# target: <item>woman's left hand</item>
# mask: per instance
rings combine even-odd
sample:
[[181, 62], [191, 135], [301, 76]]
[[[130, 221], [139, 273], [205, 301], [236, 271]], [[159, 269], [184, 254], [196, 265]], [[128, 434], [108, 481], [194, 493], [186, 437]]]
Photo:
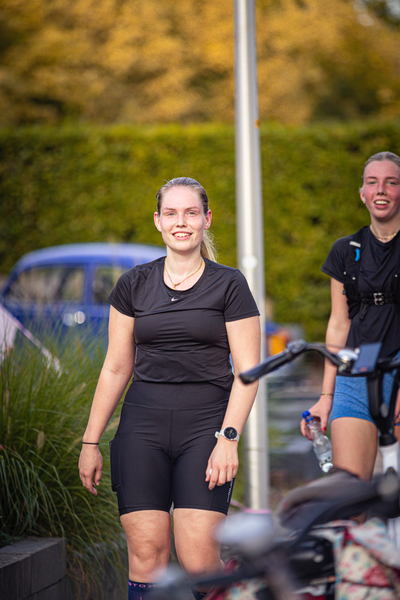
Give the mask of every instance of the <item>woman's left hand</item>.
[[209, 482], [209, 489], [212, 490], [216, 485], [221, 486], [230, 481], [236, 476], [238, 469], [239, 462], [238, 457], [238, 442], [227, 440], [222, 436], [220, 436], [208, 461], [206, 472], [206, 482]]

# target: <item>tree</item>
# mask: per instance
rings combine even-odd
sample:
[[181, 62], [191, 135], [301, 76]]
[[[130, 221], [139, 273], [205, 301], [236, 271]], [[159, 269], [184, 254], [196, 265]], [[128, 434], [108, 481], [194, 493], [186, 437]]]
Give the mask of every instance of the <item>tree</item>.
[[[72, 118], [97, 123], [131, 122], [138, 123], [214, 121], [234, 122], [234, 34], [232, 1], [214, 2], [198, 0], [31, 0], [27, 3], [20, 0], [3, 0], [0, 15], [0, 125], [31, 123], [55, 123]], [[296, 124], [329, 118], [350, 119], [367, 115], [392, 116], [400, 113], [400, 58], [397, 51], [400, 32], [393, 24], [394, 0], [386, 0], [385, 6], [392, 16], [384, 20], [376, 16], [384, 0], [359, 0], [358, 5], [349, 0], [256, 0], [258, 56], [261, 118]]]

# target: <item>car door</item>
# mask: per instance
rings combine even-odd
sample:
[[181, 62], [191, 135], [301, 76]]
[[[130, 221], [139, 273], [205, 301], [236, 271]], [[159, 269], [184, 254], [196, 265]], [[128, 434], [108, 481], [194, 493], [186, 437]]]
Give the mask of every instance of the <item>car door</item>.
[[34, 266], [16, 273], [2, 294], [2, 299], [6, 308], [29, 329], [44, 334], [53, 334], [62, 335], [74, 325], [79, 325], [84, 313], [85, 268], [84, 264], [67, 264], [63, 263]]
[[117, 260], [114, 259], [109, 261], [103, 260], [95, 264], [90, 265], [87, 276], [87, 287], [86, 292], [87, 296], [86, 317], [87, 319], [86, 324], [88, 328], [95, 335], [101, 338], [106, 338], [109, 316], [109, 312], [110, 306], [108, 302], [108, 297], [121, 275], [126, 271], [134, 266], [134, 260], [121, 259]]

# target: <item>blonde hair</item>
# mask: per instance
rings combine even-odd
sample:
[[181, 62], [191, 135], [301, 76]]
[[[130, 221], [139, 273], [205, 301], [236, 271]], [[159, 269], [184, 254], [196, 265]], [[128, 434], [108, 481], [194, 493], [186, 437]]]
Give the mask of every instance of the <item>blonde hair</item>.
[[[156, 195], [157, 203], [157, 212], [160, 216], [162, 201], [166, 191], [173, 187], [189, 187], [197, 191], [198, 194], [202, 203], [204, 214], [207, 215], [209, 208], [209, 202], [207, 194], [204, 188], [194, 179], [187, 177], [178, 177], [180, 178], [175, 178], [168, 181], [160, 188]], [[216, 252], [212, 234], [206, 230], [203, 233], [203, 237], [200, 249], [201, 256], [210, 260], [216, 263]]]
[[379, 162], [384, 161], [388, 161], [393, 162], [396, 166], [400, 168], [400, 157], [397, 155], [389, 151], [383, 151], [373, 155], [368, 159], [364, 165], [362, 175], [362, 179], [364, 183], [364, 176], [366, 167], [371, 163], [376, 161]]

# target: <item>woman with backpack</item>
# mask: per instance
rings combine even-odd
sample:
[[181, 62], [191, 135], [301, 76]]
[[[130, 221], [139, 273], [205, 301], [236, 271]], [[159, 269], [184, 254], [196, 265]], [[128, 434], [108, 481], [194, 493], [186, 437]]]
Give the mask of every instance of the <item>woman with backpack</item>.
[[[367, 343], [382, 342], [380, 357], [394, 357], [400, 350], [400, 157], [390, 152], [381, 152], [370, 157], [364, 165], [360, 197], [370, 216], [370, 224], [355, 234], [338, 239], [334, 244], [321, 270], [331, 277], [331, 299], [332, 307], [326, 335], [326, 346], [334, 351], [346, 346], [354, 348]], [[326, 430], [330, 414], [333, 461], [334, 466], [348, 471], [366, 480], [372, 477], [377, 451], [377, 428], [369, 412], [366, 377], [351, 378], [337, 375], [335, 366], [326, 361], [321, 394], [316, 404], [310, 408], [310, 413], [320, 419], [322, 428]], [[385, 377], [385, 401], [389, 401], [392, 377], [388, 373]], [[395, 424], [399, 423], [400, 403], [398, 399], [395, 411]], [[302, 435], [307, 436], [304, 418], [301, 423]]]

